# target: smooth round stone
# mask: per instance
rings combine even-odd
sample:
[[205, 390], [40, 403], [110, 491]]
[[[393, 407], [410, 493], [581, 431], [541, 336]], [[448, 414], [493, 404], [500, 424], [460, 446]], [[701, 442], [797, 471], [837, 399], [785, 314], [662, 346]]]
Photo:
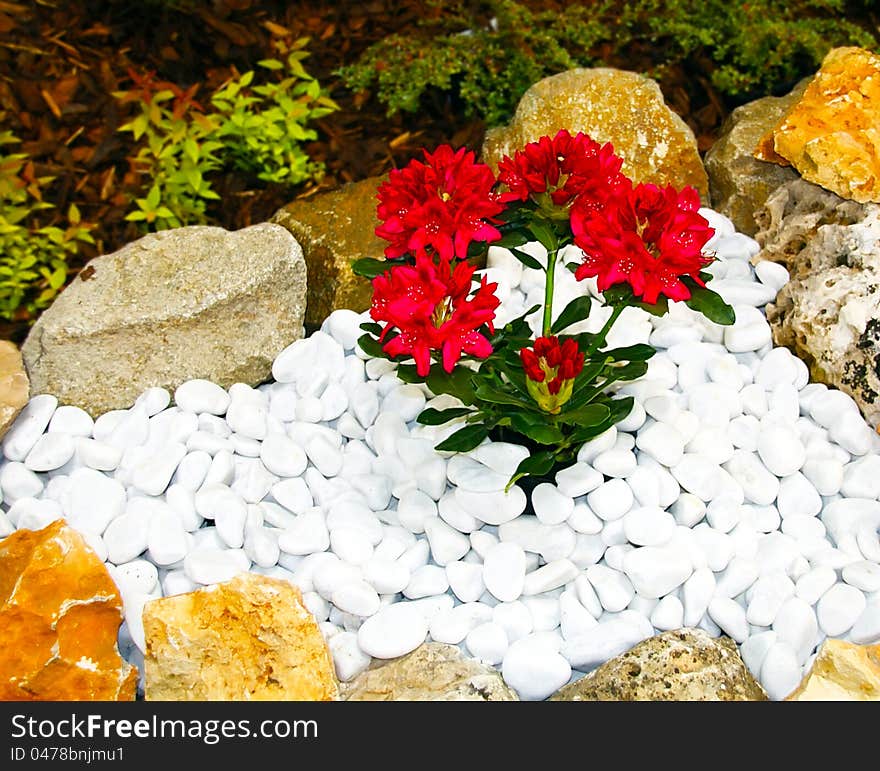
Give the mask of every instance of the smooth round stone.
[[678, 482], [684, 490], [695, 495], [705, 502], [712, 500], [718, 493], [722, 483], [719, 466], [715, 463], [698, 454], [692, 453], [685, 453], [677, 464], [670, 469], [671, 474]]
[[562, 655], [544, 642], [534, 643], [530, 637], [525, 637], [513, 642], [504, 655], [501, 670], [505, 682], [514, 689], [522, 701], [536, 701], [545, 699], [567, 683], [571, 675], [571, 665]]
[[48, 472], [61, 467], [73, 457], [76, 446], [74, 437], [68, 434], [58, 433], [47, 433], [40, 436], [26, 456], [24, 463], [27, 468], [35, 472]]
[[771, 422], [763, 426], [759, 435], [757, 452], [767, 470], [779, 477], [788, 476], [798, 471], [806, 460], [806, 451], [796, 431], [788, 425]]
[[575, 639], [563, 643], [560, 652], [567, 659], [571, 666], [583, 671], [589, 671], [616, 656], [630, 649], [643, 640], [654, 635], [654, 630], [649, 621], [641, 614], [625, 610], [620, 616], [606, 620]]
[[47, 428], [58, 404], [57, 397], [47, 394], [42, 394], [32, 397], [18, 415], [3, 437], [2, 447], [4, 456], [11, 461], [23, 461]]
[[619, 519], [632, 507], [634, 499], [631, 489], [623, 479], [612, 479], [587, 494], [587, 503], [594, 513], [603, 520], [608, 521]]
[[298, 477], [305, 471], [308, 464], [308, 460], [304, 451], [295, 441], [283, 434], [274, 432], [269, 432], [261, 443], [259, 456], [268, 471], [281, 477]]
[[878, 498], [880, 494], [880, 455], [870, 455], [846, 464], [840, 491], [845, 497]]
[[398, 602], [381, 608], [361, 625], [357, 632], [358, 645], [363, 652], [370, 656], [383, 659], [396, 658], [412, 651], [424, 642], [429, 630], [428, 622], [420, 608], [406, 602]]
[[296, 521], [279, 535], [279, 546], [282, 551], [288, 554], [299, 555], [307, 555], [326, 550], [330, 545], [330, 538], [323, 513], [317, 508], [312, 508], [297, 517]]
[[316, 436], [306, 443], [305, 451], [308, 458], [324, 477], [335, 477], [342, 468], [343, 458], [342, 451], [323, 436]]
[[340, 527], [330, 529], [330, 549], [344, 561], [353, 565], [362, 565], [372, 558], [374, 552], [374, 548], [368, 535], [361, 529], [354, 527]]
[[819, 630], [816, 615], [811, 607], [799, 597], [791, 597], [784, 603], [773, 622], [772, 628], [777, 634], [780, 641], [789, 643], [795, 651], [799, 662], [805, 662], [814, 648]]
[[320, 400], [322, 407], [322, 411], [321, 420], [327, 422], [339, 419], [347, 409], [349, 405], [349, 398], [344, 388], [339, 383], [330, 383], [321, 395]]
[[455, 500], [464, 511], [489, 525], [500, 525], [516, 518], [526, 509], [527, 499], [525, 492], [519, 486], [513, 486], [507, 494], [502, 491], [492, 492], [472, 492], [457, 488], [454, 493]]
[[174, 564], [184, 559], [188, 551], [188, 544], [186, 532], [179, 516], [170, 507], [167, 509], [161, 508], [156, 511], [149, 520], [146, 538], [146, 546], [149, 558], [158, 565], [165, 566]]
[[739, 524], [742, 514], [742, 507], [737, 499], [722, 495], [709, 502], [706, 508], [706, 519], [709, 525], [718, 532], [729, 533]]
[[842, 570], [842, 577], [844, 582], [863, 591], [868, 593], [880, 591], [880, 565], [866, 560], [854, 562], [845, 566]]
[[10, 530], [0, 538], [10, 534], [16, 529], [40, 530], [56, 520], [63, 518], [63, 511], [60, 503], [50, 499], [39, 499], [31, 497], [23, 497], [16, 500], [9, 508], [7, 513], [4, 517], [4, 526], [0, 528], [0, 532]]
[[482, 563], [455, 561], [446, 564], [447, 578], [451, 589], [458, 599], [465, 603], [475, 601], [481, 597], [486, 589], [483, 577], [483, 567]]
[[442, 594], [448, 590], [449, 586], [444, 569], [435, 565], [424, 565], [413, 570], [410, 580], [403, 592], [404, 596], [410, 599], [417, 599]]
[[420, 387], [414, 384], [404, 384], [393, 389], [384, 397], [381, 410], [398, 414], [405, 422], [414, 421], [425, 407], [425, 396]]
[[880, 638], [880, 601], [875, 600], [868, 604], [865, 610], [850, 630], [849, 636], [852, 642], [862, 645], [876, 643]]
[[379, 595], [372, 586], [363, 580], [343, 584], [334, 590], [331, 596], [331, 602], [338, 608], [344, 612], [363, 617], [373, 616], [381, 607]]
[[492, 609], [492, 621], [498, 624], [504, 629], [508, 639], [511, 643], [530, 634], [534, 628], [532, 616], [527, 607], [520, 601], [500, 602]]
[[760, 681], [771, 700], [780, 701], [784, 699], [799, 685], [802, 678], [802, 673], [798, 656], [792, 646], [784, 640], [780, 640], [771, 645], [764, 657], [760, 670]]
[[470, 631], [479, 625], [490, 621], [493, 614], [492, 608], [480, 602], [471, 602], [434, 614], [430, 621], [429, 628], [430, 635], [434, 641], [450, 644], [458, 644], [462, 642]]
[[155, 496], [161, 495], [167, 488], [179, 464], [187, 454], [186, 446], [179, 442], [171, 442], [160, 448], [157, 454], [144, 463], [137, 466], [132, 473], [131, 485], [145, 494]]
[[[394, 560], [374, 557], [363, 565], [363, 577], [380, 595], [394, 594], [402, 591], [410, 581], [411, 573], [404, 565]], [[479, 566], [472, 566], [479, 570]]]
[[470, 631], [465, 639], [465, 644], [471, 656], [482, 663], [491, 666], [496, 666], [502, 663], [503, 658], [509, 646], [507, 635], [503, 627], [493, 622], [487, 622], [476, 627]]
[[[361, 569], [356, 566], [350, 565], [340, 560], [334, 555], [328, 553], [327, 558], [316, 564], [311, 573], [310, 579], [311, 587], [323, 598], [329, 601], [336, 590], [343, 585], [360, 581], [363, 576]], [[296, 579], [298, 584], [301, 578], [300, 571], [297, 571]], [[316, 553], [312, 558], [320, 556]]]
[[461, 558], [470, 550], [470, 542], [467, 536], [454, 529], [438, 517], [427, 517], [424, 522], [424, 531], [430, 545], [432, 556], [437, 565], [444, 566]]
[[355, 347], [359, 338], [363, 333], [359, 326], [362, 321], [361, 315], [351, 309], [338, 309], [330, 312], [321, 328], [326, 332], [347, 351], [352, 351]]
[[94, 426], [94, 420], [87, 412], [79, 407], [71, 405], [62, 405], [55, 410], [48, 424], [47, 432], [52, 433], [64, 433], [78, 437], [91, 437]]
[[572, 514], [567, 520], [567, 524], [577, 533], [589, 535], [595, 535], [601, 532], [604, 523], [590, 510], [589, 506], [582, 502], [575, 504]]
[[89, 467], [75, 470], [70, 476], [69, 503], [67, 518], [69, 524], [79, 530], [101, 535], [111, 521], [121, 514], [125, 508], [126, 496], [125, 488], [118, 482]]
[[574, 500], [561, 492], [555, 485], [548, 483], [541, 483], [534, 488], [531, 497], [532, 506], [539, 521], [547, 525], [560, 524], [568, 519], [574, 511]]
[[684, 626], [695, 627], [707, 611], [709, 603], [713, 597], [716, 586], [716, 581], [713, 571], [707, 567], [696, 569], [692, 575], [684, 582], [682, 589], [682, 598], [684, 609]]
[[745, 591], [757, 580], [760, 574], [759, 567], [754, 561], [735, 556], [730, 561], [722, 576], [718, 579], [715, 592], [716, 596], [727, 598], [733, 598]]
[[247, 572], [251, 565], [250, 561], [241, 549], [221, 549], [214, 547], [205, 548], [189, 552], [184, 559], [184, 571], [189, 579], [195, 583], [205, 585], [225, 582], [230, 580], [240, 573]]
[[769, 505], [775, 501], [779, 490], [780, 483], [777, 477], [772, 473], [768, 469], [754, 453], [737, 450], [731, 459], [725, 463], [723, 467], [742, 488], [745, 500], [760, 505]]
[[488, 442], [479, 446], [470, 453], [473, 458], [496, 472], [508, 477], [512, 476], [519, 465], [529, 454], [528, 450], [523, 446], [506, 442]]
[[586, 442], [579, 449], [576, 458], [578, 462], [590, 463], [601, 453], [614, 447], [618, 433], [616, 426], [612, 426], [601, 434]]
[[759, 577], [751, 587], [747, 595], [748, 601], [746, 617], [749, 623], [756, 626], [770, 626], [784, 603], [795, 594], [795, 585], [785, 573], [778, 572], [769, 574]]
[[624, 533], [630, 542], [638, 546], [657, 546], [665, 543], [671, 538], [676, 526], [675, 520], [672, 515], [658, 507], [642, 507], [632, 509], [623, 516]]
[[759, 280], [764, 284], [778, 292], [790, 279], [790, 274], [784, 265], [768, 260], [761, 260], [755, 267], [755, 272]]
[[798, 472], [782, 479], [779, 485], [776, 506], [783, 519], [792, 516], [798, 516], [815, 517], [822, 509], [822, 498], [808, 478], [802, 473]]
[[864, 455], [872, 449], [874, 439], [876, 435], [858, 412], [846, 411], [828, 427], [830, 439], [839, 445], [848, 452], [854, 455]]
[[277, 563], [280, 556], [277, 533], [261, 525], [254, 525], [246, 524], [245, 529], [243, 546], [245, 553], [252, 562], [259, 567], [268, 568], [273, 566]]
[[737, 417], [730, 422], [728, 429], [728, 435], [731, 442], [736, 449], [741, 449], [749, 452], [753, 452], [757, 450], [758, 440], [760, 432], [760, 422], [754, 415], [748, 414]]
[[570, 640], [580, 636], [596, 626], [597, 622], [595, 617], [580, 603], [575, 589], [567, 589], [559, 596], [560, 622], [560, 630], [564, 639]]
[[82, 464], [98, 471], [114, 471], [118, 466], [122, 458], [122, 451], [104, 442], [84, 437], [77, 437], [75, 441], [76, 445], [76, 456]]
[[230, 396], [222, 387], [210, 381], [203, 379], [193, 379], [183, 383], [174, 391], [174, 402], [182, 410], [194, 413], [207, 413], [215, 415], [224, 415], [230, 403]]
[[634, 594], [633, 586], [628, 577], [621, 572], [602, 565], [592, 565], [586, 569], [585, 573], [587, 578], [592, 586], [603, 609], [610, 612], [617, 612], [627, 607], [633, 598]]
[[821, 540], [825, 538], [826, 530], [821, 520], [813, 516], [806, 516], [794, 515], [782, 520], [781, 532], [803, 542], [808, 542], [812, 540]]
[[636, 549], [626, 555], [624, 559], [624, 571], [635, 589], [641, 596], [653, 599], [659, 598], [669, 593], [685, 582], [693, 573], [693, 565], [686, 550], [676, 544], [661, 546], [647, 546]]
[[270, 492], [272, 496], [281, 506], [296, 514], [301, 514], [313, 506], [314, 502], [312, 495], [304, 479], [298, 477], [285, 479], [273, 485]]
[[661, 422], [657, 422], [645, 429], [640, 431], [636, 439], [636, 447], [654, 458], [664, 466], [669, 467], [675, 466], [682, 458], [684, 452], [685, 442], [681, 434], [673, 427]]
[[819, 600], [816, 609], [819, 626], [830, 637], [839, 637], [846, 633], [856, 621], [865, 609], [867, 603], [863, 592], [853, 586], [843, 583], [837, 583], [825, 592]]
[[140, 394], [135, 401], [135, 406], [143, 408], [147, 415], [151, 417], [158, 414], [167, 408], [171, 402], [171, 394], [165, 388], [157, 387], [150, 387]]
[[484, 558], [482, 577], [487, 590], [495, 597], [502, 602], [512, 602], [518, 599], [523, 593], [526, 571], [526, 557], [523, 548], [516, 543], [508, 542], [502, 542], [489, 549]]
[[425, 529], [425, 523], [429, 520], [438, 518], [438, 508], [436, 502], [423, 492], [419, 490], [410, 490], [400, 496], [397, 508], [398, 517], [401, 525], [414, 534], [424, 533]]
[[745, 609], [735, 600], [725, 597], [715, 597], [710, 602], [708, 608], [709, 615], [722, 631], [737, 642], [741, 643], [745, 641], [749, 635], [749, 627], [746, 617]]
[[674, 517], [676, 523], [681, 526], [692, 527], [701, 521], [705, 515], [706, 511], [706, 504], [699, 498], [691, 493], [682, 492], [670, 508], [670, 511]]
[[674, 595], [667, 595], [658, 602], [651, 613], [650, 618], [651, 624], [657, 629], [661, 631], [670, 631], [681, 628], [684, 623], [684, 607], [679, 598]]
[[825, 565], [813, 568], [799, 578], [796, 583], [796, 595], [810, 605], [814, 604], [837, 582], [837, 575], [835, 570]]
[[636, 457], [630, 450], [614, 449], [610, 449], [599, 454], [593, 459], [592, 464], [596, 470], [605, 475], [614, 478], [624, 478], [634, 471], [637, 465]]
[[[118, 564], [132, 561], [148, 548], [148, 539], [152, 518], [156, 513], [149, 508], [142, 509], [120, 515], [110, 522], [103, 534], [109, 561]], [[174, 517], [173, 512], [168, 511], [169, 516]]]
[[858, 529], [856, 533], [857, 545], [863, 556], [873, 562], [880, 564], [880, 533], [869, 523]]
[[552, 561], [528, 573], [525, 578], [523, 586], [523, 595], [531, 596], [544, 593], [565, 585], [576, 578], [580, 572], [579, 568], [568, 559], [561, 559]]
[[356, 632], [343, 631], [331, 636], [327, 641], [327, 647], [332, 657], [337, 678], [342, 682], [349, 682], [362, 672], [366, 670], [372, 662], [372, 658], [361, 650], [358, 644]]

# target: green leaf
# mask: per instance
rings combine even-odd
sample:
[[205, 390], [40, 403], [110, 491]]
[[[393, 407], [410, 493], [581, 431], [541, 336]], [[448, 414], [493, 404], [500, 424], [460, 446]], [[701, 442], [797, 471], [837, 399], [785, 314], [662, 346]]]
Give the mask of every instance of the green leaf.
[[691, 291], [691, 298], [685, 302], [690, 307], [706, 316], [709, 320], [722, 325], [732, 325], [735, 321], [735, 310], [723, 300], [719, 294], [707, 288], [699, 286], [689, 279], [683, 280]]
[[615, 361], [645, 361], [651, 358], [657, 352], [652, 346], [645, 344], [637, 344], [629, 346], [601, 351], [601, 355], [612, 358]]
[[537, 270], [544, 270], [544, 268], [538, 260], [531, 255], [517, 248], [512, 247], [508, 250], [522, 263], [527, 267]]
[[437, 410], [433, 408], [428, 408], [422, 411], [417, 418], [417, 422], [424, 425], [441, 425], [459, 417], [470, 414], [473, 412], [470, 408], [463, 407], [461, 408], [451, 408], [443, 410]]
[[508, 482], [505, 488], [506, 493], [520, 478], [531, 475], [546, 475], [552, 470], [556, 462], [556, 457], [554, 451], [541, 451], [530, 455], [521, 462]]
[[535, 408], [534, 403], [526, 401], [514, 395], [488, 385], [484, 383], [480, 383], [477, 387], [474, 393], [478, 399], [495, 404], [503, 404], [522, 407]]
[[282, 62], [274, 59], [265, 59], [257, 62], [258, 65], [267, 69], [272, 70], [278, 70], [283, 69], [284, 66]]
[[514, 413], [509, 416], [511, 428], [540, 444], [550, 445], [562, 443], [564, 436], [562, 431], [557, 427], [545, 422], [546, 418], [538, 416], [531, 416], [521, 413]]
[[351, 265], [352, 270], [355, 274], [371, 279], [389, 270], [394, 264], [387, 261], [370, 258], [362, 258], [353, 261]]
[[360, 324], [360, 329], [366, 332], [379, 336], [383, 332], [383, 327], [379, 324], [375, 322], [365, 322]]
[[416, 365], [408, 364], [399, 364], [397, 370], [397, 377], [406, 383], [419, 383], [424, 382], [424, 378], [418, 375]]
[[527, 244], [529, 239], [520, 230], [513, 230], [504, 234], [500, 240], [492, 242], [491, 246], [497, 246], [510, 249], [511, 247], [515, 247]]
[[537, 219], [533, 219], [528, 226], [529, 230], [548, 252], [555, 252], [558, 246], [558, 242], [556, 234], [552, 226], [547, 223]]
[[559, 415], [559, 419], [567, 423], [582, 426], [593, 426], [598, 425], [608, 419], [611, 413], [609, 407], [604, 404], [591, 404], [575, 409], [563, 412]]
[[588, 296], [582, 296], [574, 299], [568, 304], [551, 327], [552, 333], [557, 333], [576, 323], [584, 320], [589, 317], [592, 304], [592, 298]]
[[660, 317], [664, 315], [668, 312], [668, 299], [664, 295], [659, 296], [655, 304], [651, 304], [637, 300], [633, 294], [630, 285], [624, 283], [611, 286], [603, 292], [603, 296], [607, 304], [612, 305], [626, 305], [640, 308], [653, 315]]
[[466, 452], [475, 448], [484, 440], [488, 437], [488, 429], [483, 424], [476, 424], [461, 428], [435, 447], [438, 451]]
[[375, 358], [380, 358], [389, 359], [391, 358], [383, 349], [382, 345], [374, 338], [370, 334], [365, 334], [358, 339], [358, 343], [363, 351], [368, 355]]
[[145, 199], [146, 208], [147, 207], [151, 210], [155, 210], [159, 205], [161, 198], [161, 193], [158, 185], [153, 185]]
[[430, 390], [436, 395], [445, 393], [457, 397], [465, 404], [473, 404], [475, 398], [472, 380], [474, 372], [468, 368], [459, 366], [454, 368], [452, 373], [447, 373], [439, 367], [435, 366], [431, 370], [425, 382]]

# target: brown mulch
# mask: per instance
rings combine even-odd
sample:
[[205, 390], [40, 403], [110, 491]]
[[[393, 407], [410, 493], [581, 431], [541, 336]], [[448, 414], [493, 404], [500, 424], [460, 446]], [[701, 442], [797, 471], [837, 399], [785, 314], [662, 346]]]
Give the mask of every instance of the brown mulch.
[[[338, 67], [353, 62], [364, 49], [387, 34], [412, 30], [426, 9], [419, 0], [370, 0], [366, 2], [288, 2], [284, 0], [191, 0], [186, 11], [174, 11], [156, 0], [0, 0], [0, 112], [0, 123], [23, 140], [20, 150], [34, 158], [37, 174], [54, 176], [50, 199], [62, 213], [75, 201], [85, 221], [96, 223], [95, 246], [85, 249], [80, 264], [72, 265], [71, 278], [88, 258], [112, 251], [141, 235], [135, 224], [123, 219], [129, 210], [128, 194], [140, 183], [126, 158], [132, 153], [131, 134], [116, 131], [128, 117], [111, 92], [129, 87], [128, 69], [153, 71], [185, 88], [200, 82], [200, 93], [207, 94], [229, 76], [233, 66], [241, 73], [272, 53], [271, 40], [310, 37], [305, 69], [327, 88], [341, 109], [318, 121], [319, 139], [306, 147], [309, 156], [327, 164], [324, 180], [291, 191], [231, 173], [217, 178], [213, 184], [223, 201], [209, 212], [218, 225], [234, 230], [267, 219], [290, 199], [387, 172], [429, 147], [445, 142], [479, 148], [486, 128], [479, 120], [465, 120], [455, 105], [441, 94], [428, 99], [419, 113], [386, 116], [385, 107], [368, 94], [353, 94], [333, 74]], [[730, 108], [709, 85], [708, 70], [688, 72], [680, 68], [668, 71], [660, 83], [668, 103], [693, 128], [702, 151], [709, 148]], [[651, 66], [651, 50], [634, 50], [614, 65], [643, 72]], [[0, 324], [0, 336], [21, 342], [32, 319], [23, 316], [17, 324]]]

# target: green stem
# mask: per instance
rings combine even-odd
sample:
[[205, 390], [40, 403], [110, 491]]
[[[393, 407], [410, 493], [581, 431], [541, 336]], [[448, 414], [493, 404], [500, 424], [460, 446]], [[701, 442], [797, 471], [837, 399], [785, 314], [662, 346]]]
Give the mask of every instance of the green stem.
[[551, 335], [552, 315], [552, 302], [554, 290], [554, 279], [558, 249], [548, 251], [547, 259], [546, 278], [542, 332], [542, 336], [546, 337]]
[[588, 358], [605, 344], [605, 339], [612, 326], [623, 311], [628, 306], [624, 305], [614, 305], [612, 313], [599, 332], [594, 338], [584, 355]]

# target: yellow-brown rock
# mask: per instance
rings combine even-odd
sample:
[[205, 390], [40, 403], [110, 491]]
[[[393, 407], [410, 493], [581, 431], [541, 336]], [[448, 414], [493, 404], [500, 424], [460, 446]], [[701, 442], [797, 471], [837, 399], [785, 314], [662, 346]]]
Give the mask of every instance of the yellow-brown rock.
[[29, 381], [23, 363], [22, 357], [17, 347], [9, 341], [0, 341], [0, 439], [4, 435], [28, 400], [29, 392]]
[[495, 169], [501, 159], [544, 135], [552, 136], [562, 128], [573, 132], [582, 131], [601, 143], [610, 142], [624, 160], [622, 171], [637, 182], [649, 182], [662, 186], [671, 184], [679, 188], [690, 184], [698, 190], [704, 202], [708, 202], [708, 181], [693, 132], [681, 118], [667, 107], [656, 81], [636, 73], [610, 68], [572, 69], [544, 79], [530, 87], [520, 100], [511, 125], [488, 131], [482, 150], [482, 160]]
[[0, 700], [32, 701], [83, 700], [134, 700], [138, 671], [120, 657], [117, 647], [117, 633], [122, 620], [122, 601], [115, 584], [100, 559], [85, 543], [79, 534], [60, 519], [38, 531], [20, 529], [0, 542]]
[[761, 140], [756, 150], [757, 159], [775, 162], [788, 162], [805, 178], [843, 197], [860, 202], [880, 202], [880, 56], [867, 50], [855, 47], [834, 48], [827, 54], [819, 71], [804, 91], [803, 96], [793, 105], [775, 128]]
[[353, 260], [367, 257], [381, 259], [387, 242], [377, 237], [374, 232], [379, 223], [376, 215], [377, 189], [384, 178], [373, 177], [304, 199], [297, 199], [276, 213], [271, 221], [286, 228], [302, 247], [307, 267], [307, 296], [305, 321], [307, 326], [318, 327], [333, 310], [345, 308], [359, 312], [367, 309], [371, 303], [372, 287], [368, 279], [355, 275], [350, 268]]
[[304, 607], [299, 589], [286, 581], [248, 573], [226, 582], [192, 592], [151, 601], [146, 604], [143, 617], [146, 641], [145, 666], [145, 696], [146, 700], [189, 701], [297, 700], [302, 701], [335, 700], [338, 690], [332, 659], [313, 615]]
[[863, 646], [837, 639], [827, 639], [823, 643], [810, 671], [796, 690], [787, 697], [786, 701], [880, 701], [880, 645]]

